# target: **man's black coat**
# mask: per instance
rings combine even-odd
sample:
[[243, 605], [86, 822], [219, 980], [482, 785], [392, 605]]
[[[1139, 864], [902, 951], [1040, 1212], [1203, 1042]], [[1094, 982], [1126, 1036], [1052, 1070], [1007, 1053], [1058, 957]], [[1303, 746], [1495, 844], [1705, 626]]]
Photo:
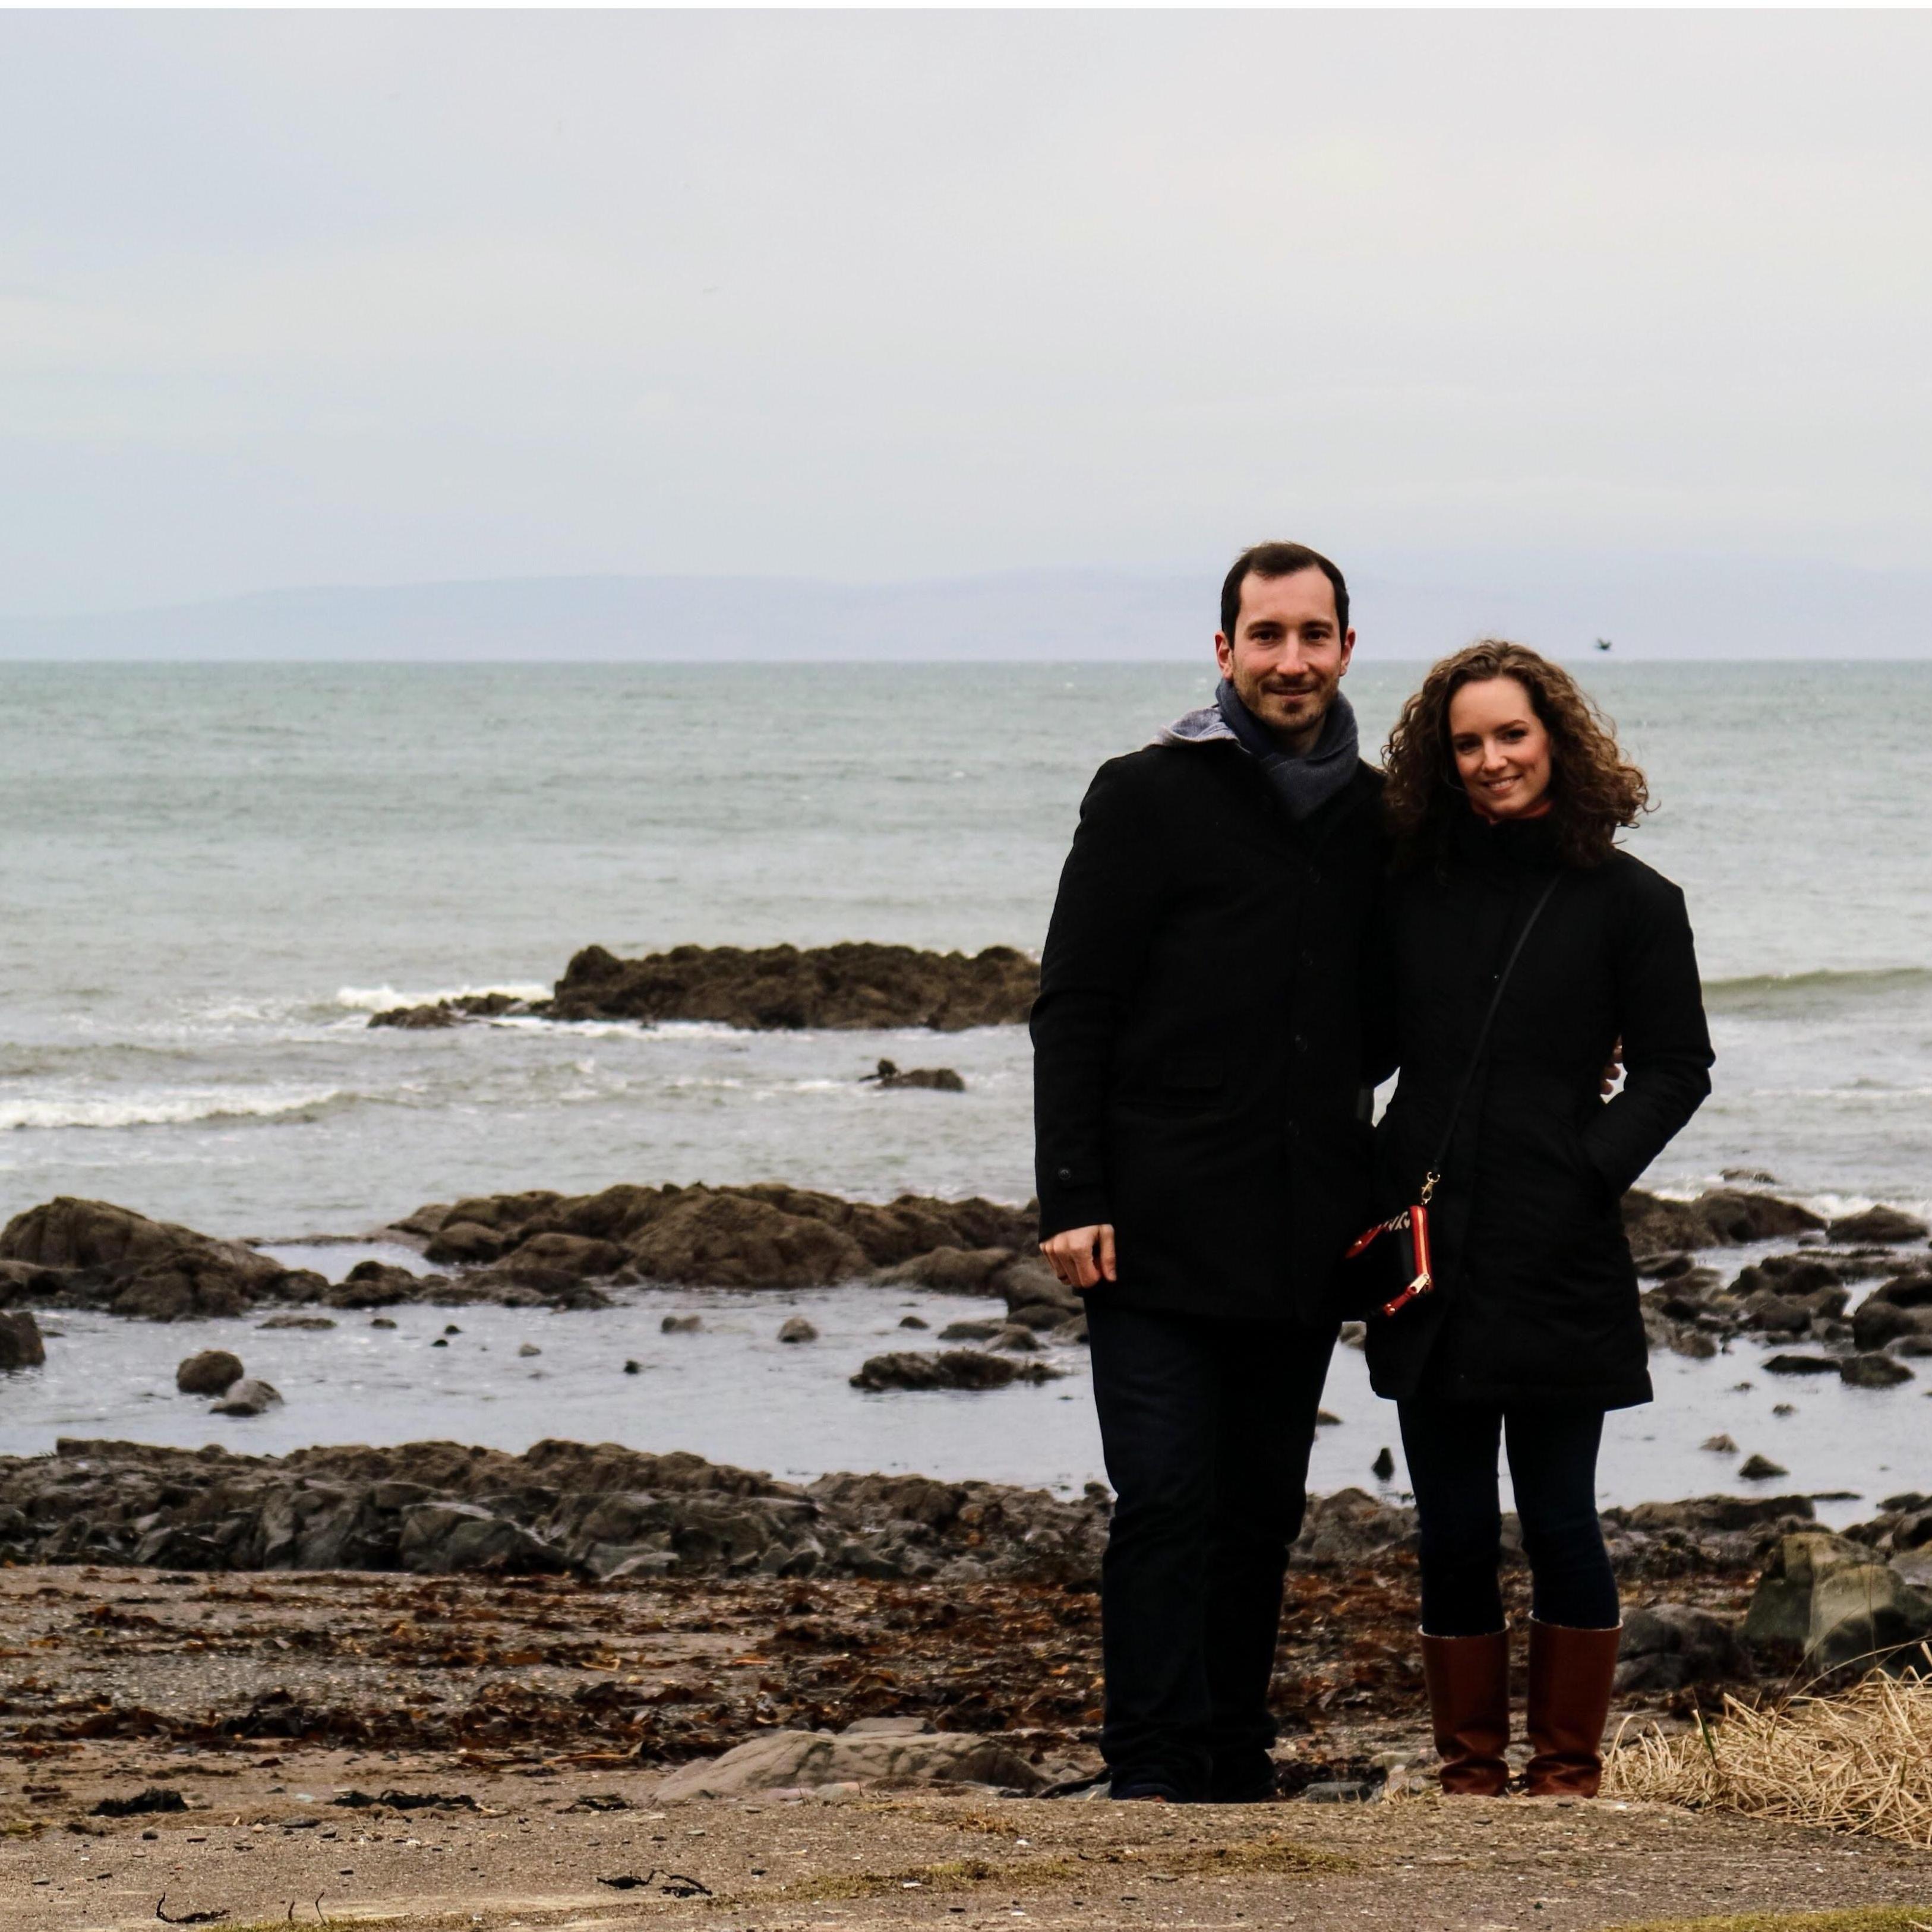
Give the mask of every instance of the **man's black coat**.
[[1369, 1216], [1370, 1148], [1361, 1006], [1364, 942], [1383, 862], [1379, 773], [1360, 764], [1344, 789], [1300, 824], [1294, 823], [1260, 766], [1238, 742], [1225, 739], [1154, 746], [1103, 765], [1086, 796], [1043, 952], [1041, 990], [1033, 1012], [1037, 1176], [1042, 1235], [1110, 1221], [1117, 1230], [1119, 1280], [1096, 1290], [1129, 1306], [1222, 1317], [1288, 1318], [1320, 1327], [1334, 1319], [1334, 1265]]
[[[1442, 860], [1397, 874], [1386, 895], [1375, 951], [1389, 972], [1401, 1079], [1375, 1137], [1380, 1213], [1412, 1202], [1439, 1141], [1498, 972], [1530, 908], [1554, 872], [1563, 874], [1525, 946], [1498, 1008], [1485, 1065], [1464, 1106], [1431, 1219], [1438, 1290], [1391, 1320], [1370, 1322], [1369, 1356], [1375, 1388], [1383, 1395], [1610, 1408], [1650, 1399], [1638, 1286], [1621, 1221], [1620, 1199], [1709, 1093], [1712, 1055], [1684, 896], [1676, 885], [1622, 850], [1590, 870], [1561, 867], [1548, 820], [1484, 826], [1466, 812]], [[1606, 1104], [1599, 1097], [1600, 1072], [1619, 1037], [1628, 1072], [1622, 1093]]]

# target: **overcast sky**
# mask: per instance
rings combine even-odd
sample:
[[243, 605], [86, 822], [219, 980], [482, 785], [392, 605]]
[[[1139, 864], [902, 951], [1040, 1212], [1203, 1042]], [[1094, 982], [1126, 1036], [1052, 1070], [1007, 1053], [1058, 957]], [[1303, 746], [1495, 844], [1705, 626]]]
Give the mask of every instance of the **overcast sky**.
[[878, 580], [1048, 565], [1210, 568], [1255, 537], [1291, 533], [1328, 546], [1802, 556], [1887, 568], [1932, 562], [1932, 17], [1924, 14], [59, 14], [0, 15], [0, 613], [98, 610], [278, 586], [560, 573], [753, 572]]

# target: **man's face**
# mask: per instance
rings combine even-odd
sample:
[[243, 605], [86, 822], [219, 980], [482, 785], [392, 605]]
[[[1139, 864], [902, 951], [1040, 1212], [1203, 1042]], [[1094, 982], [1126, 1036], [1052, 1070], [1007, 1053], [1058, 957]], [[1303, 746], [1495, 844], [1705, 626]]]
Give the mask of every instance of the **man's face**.
[[1323, 571], [1312, 567], [1283, 577], [1264, 578], [1250, 572], [1243, 580], [1235, 636], [1216, 634], [1216, 652], [1220, 669], [1251, 713], [1294, 752], [1306, 752], [1315, 744], [1353, 651], [1355, 633], [1340, 631], [1333, 587]]

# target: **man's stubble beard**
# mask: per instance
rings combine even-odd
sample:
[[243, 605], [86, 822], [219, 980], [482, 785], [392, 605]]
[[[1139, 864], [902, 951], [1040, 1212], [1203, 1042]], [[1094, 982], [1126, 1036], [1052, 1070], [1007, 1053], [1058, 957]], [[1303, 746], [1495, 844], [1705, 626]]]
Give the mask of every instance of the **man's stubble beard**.
[[1318, 732], [1340, 690], [1340, 672], [1333, 679], [1316, 680], [1310, 688], [1296, 694], [1292, 715], [1284, 716], [1279, 708], [1282, 693], [1271, 700], [1268, 676], [1245, 680], [1238, 676], [1233, 680], [1237, 695], [1249, 710], [1268, 730], [1300, 735]]

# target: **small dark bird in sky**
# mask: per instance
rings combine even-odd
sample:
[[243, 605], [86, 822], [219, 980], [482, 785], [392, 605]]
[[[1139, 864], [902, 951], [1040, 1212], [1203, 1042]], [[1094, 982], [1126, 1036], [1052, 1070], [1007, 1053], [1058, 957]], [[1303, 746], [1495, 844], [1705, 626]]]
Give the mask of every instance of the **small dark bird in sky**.
[[1595, 639], [1595, 647], [1600, 652], [1609, 652], [1612, 647], [1612, 641], [1605, 638], [1599, 637]]

